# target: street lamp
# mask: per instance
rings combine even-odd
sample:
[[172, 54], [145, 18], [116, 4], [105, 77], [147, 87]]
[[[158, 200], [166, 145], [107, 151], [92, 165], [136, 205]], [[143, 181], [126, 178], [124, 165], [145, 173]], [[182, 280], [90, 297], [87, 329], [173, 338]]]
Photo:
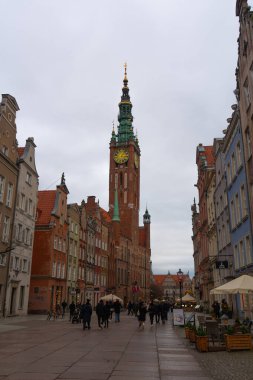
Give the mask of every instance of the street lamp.
[[177, 271], [177, 276], [179, 284], [180, 295], [180, 299], [181, 309], [182, 307], [182, 287], [183, 277], [183, 273], [180, 268], [178, 272]]

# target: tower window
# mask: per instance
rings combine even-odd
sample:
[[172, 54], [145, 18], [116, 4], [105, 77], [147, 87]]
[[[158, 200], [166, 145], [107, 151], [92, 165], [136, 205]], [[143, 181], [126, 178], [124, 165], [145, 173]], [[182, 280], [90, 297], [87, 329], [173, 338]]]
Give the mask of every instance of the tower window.
[[127, 173], [124, 173], [124, 188], [127, 188]]
[[123, 184], [123, 175], [121, 171], [120, 176], [120, 186], [124, 185]]

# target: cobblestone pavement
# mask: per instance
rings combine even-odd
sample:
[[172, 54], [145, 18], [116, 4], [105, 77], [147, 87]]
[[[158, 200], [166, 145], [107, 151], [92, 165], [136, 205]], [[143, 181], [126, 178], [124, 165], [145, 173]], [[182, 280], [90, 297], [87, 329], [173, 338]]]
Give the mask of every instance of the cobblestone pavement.
[[180, 327], [173, 327], [170, 320], [164, 325], [160, 324], [150, 327], [148, 320], [144, 329], [139, 331], [135, 317], [128, 317], [123, 313], [120, 323], [110, 322], [109, 329], [98, 330], [95, 315], [92, 322], [92, 329], [88, 331], [82, 331], [82, 325], [69, 323], [67, 319], [52, 321], [46, 321], [46, 316], [32, 316], [4, 319], [0, 319], [0, 379], [17, 380], [43, 380], [66, 379], [105, 380], [209, 380], [253, 380], [253, 351], [219, 352], [198, 353], [193, 345], [184, 336], [184, 329]]
[[12, 318], [0, 321], [0, 379], [17, 380], [44, 380], [67, 379], [106, 380], [211, 380], [199, 359], [195, 355], [191, 347], [186, 347], [184, 339], [180, 337], [181, 331], [173, 328], [170, 321], [166, 325], [159, 324], [151, 327], [147, 321], [144, 330], [139, 330], [136, 318], [123, 313], [120, 323], [110, 322], [109, 329], [100, 330], [97, 326], [95, 315], [92, 324], [92, 329], [83, 331], [80, 324], [71, 324], [67, 320], [46, 321], [44, 316], [30, 316], [22, 318]]

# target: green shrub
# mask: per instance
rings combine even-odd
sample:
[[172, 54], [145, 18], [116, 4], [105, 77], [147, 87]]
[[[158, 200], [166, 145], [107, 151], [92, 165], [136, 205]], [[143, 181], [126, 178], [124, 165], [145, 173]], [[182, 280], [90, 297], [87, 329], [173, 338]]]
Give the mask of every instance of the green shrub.
[[204, 326], [199, 326], [196, 331], [196, 334], [199, 336], [206, 336], [207, 335], [206, 330], [202, 327]]

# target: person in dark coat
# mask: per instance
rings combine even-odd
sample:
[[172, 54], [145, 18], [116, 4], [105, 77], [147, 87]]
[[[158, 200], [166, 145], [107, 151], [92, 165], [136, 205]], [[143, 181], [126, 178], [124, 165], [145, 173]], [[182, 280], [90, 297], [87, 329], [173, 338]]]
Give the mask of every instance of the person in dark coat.
[[220, 306], [218, 302], [219, 301], [214, 301], [214, 303], [212, 305], [216, 319], [217, 317], [217, 320], [220, 316]]
[[151, 301], [149, 305], [148, 310], [150, 321], [151, 327], [153, 324], [155, 312], [155, 306], [152, 300]]
[[98, 327], [101, 329], [103, 328], [102, 325], [102, 323], [104, 323], [105, 312], [104, 308], [104, 304], [103, 300], [100, 300], [96, 307], [96, 311], [98, 323]]
[[67, 302], [64, 300], [61, 305], [62, 307], [62, 318], [64, 318], [65, 313], [67, 305]]
[[133, 305], [131, 301], [129, 301], [127, 306], [128, 314], [129, 316], [130, 314], [133, 315]]
[[155, 303], [154, 305], [155, 315], [155, 319], [156, 323], [160, 323], [160, 307], [159, 303]]
[[110, 312], [111, 307], [108, 301], [106, 301], [106, 304], [104, 306], [104, 324], [105, 328], [108, 328], [109, 324]]
[[114, 304], [115, 320], [115, 322], [120, 322], [120, 314], [122, 306], [121, 305], [119, 301], [120, 300], [116, 300]]
[[73, 300], [69, 306], [69, 313], [70, 311], [69, 321], [71, 321], [74, 314], [74, 312], [76, 308], [74, 301]]
[[146, 304], [142, 301], [140, 301], [139, 306], [139, 318], [138, 316], [139, 323], [139, 327], [142, 327], [144, 330], [144, 326], [146, 318], [147, 308]]
[[86, 303], [81, 306], [81, 312], [80, 317], [83, 321], [83, 330], [87, 329], [86, 328], [90, 329], [90, 324], [92, 312], [92, 308], [89, 299], [87, 299]]

